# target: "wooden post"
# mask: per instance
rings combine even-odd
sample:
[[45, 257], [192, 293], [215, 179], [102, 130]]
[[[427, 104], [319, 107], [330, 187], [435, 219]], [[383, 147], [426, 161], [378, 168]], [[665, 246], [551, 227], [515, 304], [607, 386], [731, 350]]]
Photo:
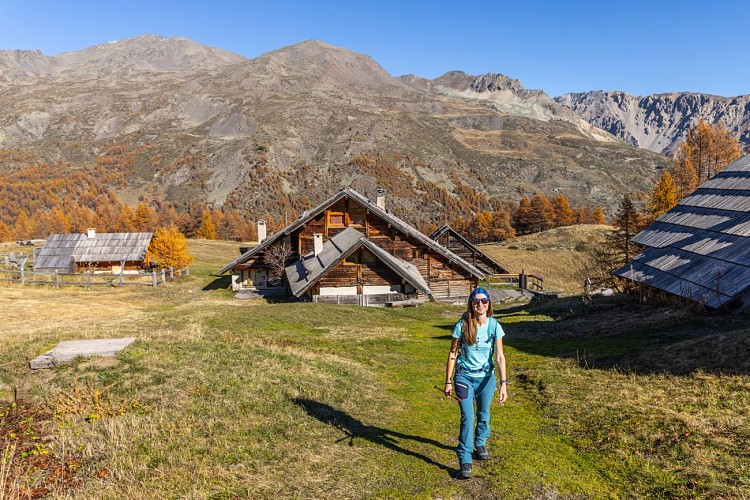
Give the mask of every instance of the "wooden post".
[[162, 267], [161, 273], [162, 283], [165, 283], [166, 281], [166, 270], [163, 268]]
[[22, 286], [25, 285], [25, 270], [23, 266], [21, 268], [21, 282]]
[[172, 266], [171, 265], [169, 269], [170, 275], [170, 280], [173, 280], [174, 278], [174, 267]]
[[123, 275], [124, 271], [125, 264], [125, 260], [121, 260], [121, 265], [119, 279], [119, 284], [121, 287], [124, 283]]
[[157, 275], [155, 270], [152, 270], [152, 287], [156, 287], [157, 285]]
[[54, 272], [55, 284], [55, 288], [58, 289], [59, 289], [59, 280], [58, 271], [56, 268]]
[[91, 275], [90, 270], [87, 270], [86, 273], [86, 287], [89, 288], [90, 288], [91, 284]]
[[185, 275], [188, 276], [189, 276], [189, 267], [185, 267], [184, 270]]

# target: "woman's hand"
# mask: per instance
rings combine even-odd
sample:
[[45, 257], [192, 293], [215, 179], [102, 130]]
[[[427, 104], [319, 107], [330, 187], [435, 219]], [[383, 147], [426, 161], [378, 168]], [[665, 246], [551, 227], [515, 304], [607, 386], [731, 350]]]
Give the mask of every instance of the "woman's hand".
[[500, 386], [498, 402], [500, 405], [504, 404], [507, 399], [508, 396], [507, 391], [507, 384], [503, 382]]
[[444, 387], [444, 393], [447, 398], [449, 398], [452, 396], [453, 388], [452, 383], [448, 382], [450, 383], [446, 383]]

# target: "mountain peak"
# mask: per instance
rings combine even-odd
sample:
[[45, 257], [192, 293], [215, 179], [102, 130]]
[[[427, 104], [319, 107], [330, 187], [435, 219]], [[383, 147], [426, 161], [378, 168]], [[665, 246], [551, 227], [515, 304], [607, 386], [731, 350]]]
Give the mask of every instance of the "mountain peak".
[[266, 53], [253, 60], [255, 65], [267, 65], [275, 70], [284, 69], [299, 74], [307, 75], [311, 79], [327, 82], [334, 85], [355, 85], [369, 87], [396, 86], [402, 87], [402, 83], [394, 78], [369, 56], [346, 49], [337, 47], [318, 40], [307, 40]]

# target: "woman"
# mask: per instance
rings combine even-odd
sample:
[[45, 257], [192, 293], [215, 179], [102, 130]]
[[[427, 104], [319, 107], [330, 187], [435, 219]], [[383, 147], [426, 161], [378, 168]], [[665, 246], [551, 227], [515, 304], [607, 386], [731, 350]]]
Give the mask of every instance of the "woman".
[[[470, 294], [467, 311], [453, 328], [452, 341], [446, 368], [445, 397], [455, 395], [459, 402], [461, 412], [459, 442], [456, 452], [460, 463], [459, 479], [468, 479], [471, 475], [472, 453], [475, 449], [475, 457], [483, 461], [490, 458], [485, 444], [490, 435], [490, 407], [497, 384], [492, 357], [493, 352], [500, 376], [500, 393], [498, 403], [503, 404], [507, 398], [506, 366], [502, 343], [504, 332], [498, 321], [492, 317], [492, 307], [489, 294], [484, 288], [477, 288]], [[476, 434], [474, 430], [474, 401], [476, 401]], [[453, 382], [450, 381], [454, 371], [454, 366], [456, 370]]]

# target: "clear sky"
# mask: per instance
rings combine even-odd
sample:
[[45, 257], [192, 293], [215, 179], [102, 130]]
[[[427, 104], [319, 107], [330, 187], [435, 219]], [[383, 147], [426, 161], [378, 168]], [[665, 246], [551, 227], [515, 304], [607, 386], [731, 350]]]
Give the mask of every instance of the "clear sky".
[[746, 57], [750, 2], [743, 0], [634, 0], [615, 2], [604, 0], [428, 1], [392, 0], [349, 1], [303, 0], [285, 1], [161, 0], [0, 0], [0, 49], [39, 49], [46, 55], [78, 50], [101, 43], [146, 34], [185, 37], [252, 58], [266, 52], [312, 38], [370, 56], [394, 76], [411, 73], [431, 79], [453, 69], [472, 74], [501, 73], [520, 80], [526, 88], [543, 90], [552, 96], [587, 90], [620, 90], [639, 95], [676, 91], [690, 91], [732, 96], [750, 93], [750, 65]]

